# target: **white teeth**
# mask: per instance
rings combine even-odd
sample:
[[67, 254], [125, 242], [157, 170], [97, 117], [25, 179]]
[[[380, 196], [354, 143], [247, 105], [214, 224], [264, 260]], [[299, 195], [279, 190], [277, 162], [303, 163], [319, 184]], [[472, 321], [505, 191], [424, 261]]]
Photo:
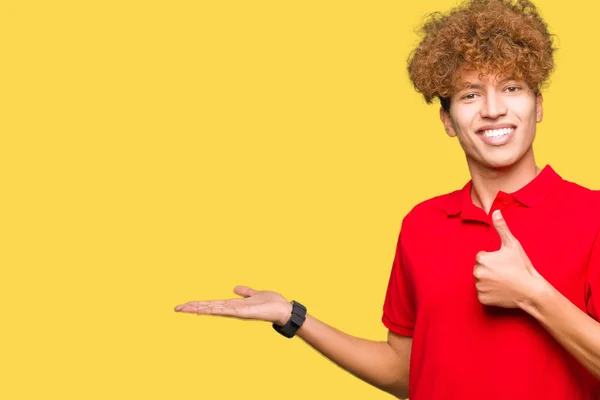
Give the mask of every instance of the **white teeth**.
[[487, 137], [494, 138], [500, 137], [506, 135], [510, 133], [515, 129], [513, 128], [503, 128], [501, 129], [487, 130], [483, 132], [483, 135]]

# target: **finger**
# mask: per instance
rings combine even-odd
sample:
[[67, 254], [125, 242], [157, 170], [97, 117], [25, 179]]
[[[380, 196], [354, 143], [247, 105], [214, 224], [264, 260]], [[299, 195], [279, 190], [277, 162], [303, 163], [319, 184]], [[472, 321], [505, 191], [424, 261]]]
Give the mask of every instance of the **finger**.
[[184, 305], [180, 305], [176, 306], [175, 311], [185, 313], [197, 313], [198, 309], [199, 309], [207, 306], [197, 306], [190, 304], [182, 304]]
[[480, 292], [478, 292], [477, 295], [478, 300], [481, 304], [485, 305], [489, 305], [487, 304], [490, 303], [488, 295], [484, 293]]
[[475, 285], [476, 289], [477, 292], [481, 294], [484, 293], [484, 284], [482, 282], [478, 281], [477, 281]]
[[512, 234], [500, 210], [495, 210], [492, 216], [493, 223], [500, 237], [501, 241], [504, 246], [508, 246], [515, 243], [516, 239]]
[[223, 305], [208, 305], [210, 306], [201, 307], [197, 309], [196, 314], [203, 315], [231, 316], [237, 316], [237, 312], [236, 308], [231, 307]]
[[194, 314], [203, 315], [231, 316], [235, 316], [236, 312], [235, 308], [226, 305], [218, 304], [205, 304], [198, 306], [188, 304], [180, 306], [179, 312]]
[[248, 297], [256, 295], [259, 292], [251, 288], [244, 286], [236, 286], [234, 289], [234, 293], [243, 297]]
[[252, 308], [244, 303], [244, 299], [233, 299], [223, 302], [199, 302], [202, 303], [198, 305], [192, 304], [181, 305], [180, 312], [197, 314], [200, 315], [209, 315], [244, 318], [251, 318], [251, 314]]
[[182, 308], [185, 307], [189, 309], [189, 307], [195, 307], [195, 308], [207, 306], [211, 304], [216, 305], [221, 305], [225, 303], [225, 300], [215, 300], [211, 301], [192, 301], [179, 305], [175, 306], [175, 311], [181, 311]]
[[476, 264], [473, 270], [473, 275], [477, 281], [478, 281], [484, 278], [485, 273], [485, 269], [482, 265], [478, 264]]
[[476, 254], [475, 260], [478, 266], [479, 265], [485, 265], [487, 260], [487, 255], [488, 253], [484, 251], [481, 251]]
[[191, 313], [196, 313], [202, 310], [214, 308], [219, 307], [231, 307], [227, 301], [221, 300], [217, 300], [213, 301], [193, 301], [180, 305], [176, 306], [176, 311], [186, 312]]

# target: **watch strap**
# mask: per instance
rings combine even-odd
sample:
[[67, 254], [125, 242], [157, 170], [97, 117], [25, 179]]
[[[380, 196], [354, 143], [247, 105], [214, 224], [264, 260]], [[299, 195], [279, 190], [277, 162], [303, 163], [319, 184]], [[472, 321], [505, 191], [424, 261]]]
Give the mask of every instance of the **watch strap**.
[[288, 338], [292, 338], [296, 334], [297, 330], [301, 327], [304, 322], [306, 318], [306, 314], [307, 310], [305, 306], [300, 303], [296, 301], [292, 301], [292, 312], [290, 317], [286, 324], [282, 326], [275, 323], [271, 324], [275, 331]]

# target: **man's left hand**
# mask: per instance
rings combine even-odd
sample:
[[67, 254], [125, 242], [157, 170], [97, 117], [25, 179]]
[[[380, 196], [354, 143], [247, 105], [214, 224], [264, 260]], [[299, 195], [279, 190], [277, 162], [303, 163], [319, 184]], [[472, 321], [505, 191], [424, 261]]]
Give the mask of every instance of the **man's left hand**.
[[501, 240], [501, 248], [494, 252], [479, 252], [476, 256], [476, 264], [472, 274], [475, 276], [477, 293], [479, 301], [485, 305], [509, 308], [518, 308], [522, 305], [530, 302], [531, 297], [545, 280], [541, 276], [535, 269], [520, 243], [513, 235], [509, 229], [500, 211], [498, 210], [493, 213], [493, 222]]

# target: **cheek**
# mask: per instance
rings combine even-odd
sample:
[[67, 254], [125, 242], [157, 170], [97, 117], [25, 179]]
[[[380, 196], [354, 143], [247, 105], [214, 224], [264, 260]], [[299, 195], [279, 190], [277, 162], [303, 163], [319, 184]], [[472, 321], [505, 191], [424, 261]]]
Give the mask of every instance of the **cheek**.
[[476, 121], [478, 113], [474, 107], [470, 107], [463, 105], [461, 107], [457, 107], [459, 110], [454, 113], [452, 118], [453, 124], [454, 129], [458, 136], [467, 138], [472, 133], [474, 124]]
[[521, 123], [529, 125], [534, 125], [537, 121], [538, 116], [535, 101], [531, 99], [527, 98], [522, 98], [513, 103], [511, 108], [518, 117]]

